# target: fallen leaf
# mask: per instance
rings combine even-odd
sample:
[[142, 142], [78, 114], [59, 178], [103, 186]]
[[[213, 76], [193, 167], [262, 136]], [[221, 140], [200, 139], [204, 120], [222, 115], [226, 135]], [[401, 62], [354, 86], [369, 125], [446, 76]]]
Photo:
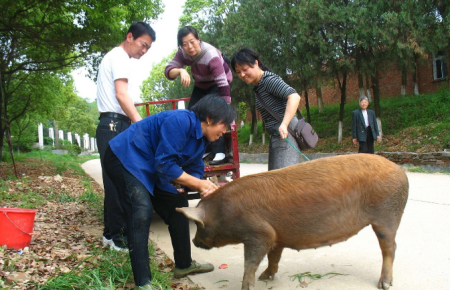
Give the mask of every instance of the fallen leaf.
[[227, 269], [228, 267], [228, 265], [226, 264], [221, 264], [219, 267], [219, 269]]

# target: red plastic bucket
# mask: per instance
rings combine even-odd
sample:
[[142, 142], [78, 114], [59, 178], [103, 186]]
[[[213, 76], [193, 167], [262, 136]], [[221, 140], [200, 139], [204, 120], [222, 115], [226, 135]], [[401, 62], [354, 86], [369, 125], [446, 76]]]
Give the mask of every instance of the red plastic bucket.
[[33, 234], [33, 230], [35, 215], [38, 210], [32, 209], [10, 208], [0, 208], [0, 246], [6, 245], [9, 248], [22, 249], [30, 245], [31, 239]]

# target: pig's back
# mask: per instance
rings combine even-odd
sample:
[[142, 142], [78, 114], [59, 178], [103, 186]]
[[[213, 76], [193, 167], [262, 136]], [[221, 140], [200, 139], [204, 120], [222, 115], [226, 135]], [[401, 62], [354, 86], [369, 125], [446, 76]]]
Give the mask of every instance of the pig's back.
[[213, 196], [219, 200], [222, 208], [222, 218], [240, 217], [240, 223], [268, 223], [276, 231], [280, 244], [296, 249], [316, 247], [342, 241], [355, 234], [361, 229], [371, 223], [381, 215], [401, 215], [406, 202], [408, 191], [408, 183], [406, 175], [399, 166], [380, 156], [369, 154], [354, 154], [318, 159], [281, 169], [243, 177], [228, 184], [221, 188]]

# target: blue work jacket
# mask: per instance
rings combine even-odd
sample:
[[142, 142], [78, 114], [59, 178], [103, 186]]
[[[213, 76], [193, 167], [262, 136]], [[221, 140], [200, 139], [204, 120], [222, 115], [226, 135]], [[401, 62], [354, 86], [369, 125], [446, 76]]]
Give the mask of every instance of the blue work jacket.
[[128, 129], [118, 135], [109, 142], [111, 148], [127, 170], [143, 183], [152, 195], [155, 186], [168, 192], [179, 193], [170, 182], [180, 177], [183, 171], [200, 179], [204, 173], [204, 164], [202, 158], [209, 141], [202, 135], [201, 122], [191, 110], [173, 110], [162, 112], [151, 116], [131, 125]]

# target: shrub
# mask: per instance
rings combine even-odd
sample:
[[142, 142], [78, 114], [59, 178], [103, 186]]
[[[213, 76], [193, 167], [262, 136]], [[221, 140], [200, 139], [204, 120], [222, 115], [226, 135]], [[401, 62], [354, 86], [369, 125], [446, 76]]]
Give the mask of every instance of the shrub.
[[81, 149], [75, 141], [75, 144], [67, 145], [66, 147], [68, 151], [68, 155], [69, 154], [72, 156], [77, 156], [81, 153]]

